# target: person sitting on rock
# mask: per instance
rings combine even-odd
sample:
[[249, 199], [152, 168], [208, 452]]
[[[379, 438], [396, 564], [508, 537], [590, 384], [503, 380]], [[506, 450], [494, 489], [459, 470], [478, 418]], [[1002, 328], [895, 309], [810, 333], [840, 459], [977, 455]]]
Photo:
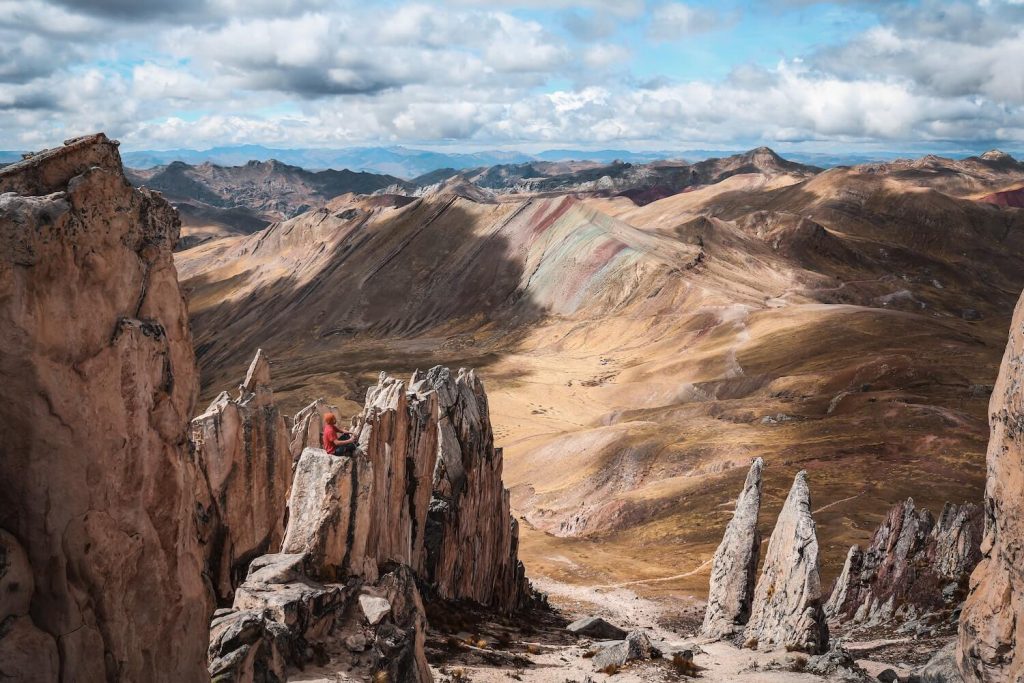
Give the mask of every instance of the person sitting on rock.
[[346, 455], [351, 455], [355, 450], [355, 435], [347, 429], [338, 429], [336, 418], [333, 413], [326, 413], [324, 416], [324, 426], [322, 438], [322, 445], [325, 451], [331, 454], [339, 456]]

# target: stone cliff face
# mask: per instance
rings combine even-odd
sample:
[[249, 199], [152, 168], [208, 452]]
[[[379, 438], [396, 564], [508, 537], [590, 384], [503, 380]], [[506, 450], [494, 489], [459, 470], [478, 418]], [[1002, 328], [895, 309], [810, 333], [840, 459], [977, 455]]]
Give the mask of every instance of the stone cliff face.
[[0, 170], [0, 471], [1, 583], [0, 676], [21, 680], [104, 680], [169, 681], [202, 680], [212, 604], [202, 578], [203, 555], [195, 536], [193, 500], [195, 481], [188, 459], [187, 432], [197, 390], [197, 378], [186, 311], [170, 254], [179, 234], [176, 214], [158, 195], [132, 188], [123, 176], [116, 144], [101, 135], [78, 139]]
[[752, 612], [744, 634], [747, 643], [760, 649], [778, 649], [797, 650], [817, 654], [827, 650], [829, 637], [823, 609], [820, 579], [820, 563], [815, 524], [811, 515], [810, 495], [805, 472], [801, 471], [797, 475], [772, 533], [761, 574], [753, 599]]
[[825, 608], [828, 616], [839, 621], [872, 626], [897, 618], [903, 623], [929, 612], [944, 611], [951, 613], [962, 601], [966, 593], [969, 574], [980, 558], [981, 510], [974, 504], [945, 506], [938, 521], [927, 511], [916, 509], [912, 498], [894, 506], [874, 534], [868, 547], [862, 551], [854, 546]]
[[757, 457], [753, 462], [746, 478], [742, 492], [737, 500], [733, 516], [726, 529], [723, 539], [716, 552], [713, 560], [707, 606], [701, 632], [701, 637], [718, 639], [730, 636], [739, 631], [750, 617], [761, 539], [757, 526], [760, 507], [763, 460]]
[[207, 557], [207, 567], [219, 600], [230, 601], [234, 588], [245, 579], [251, 559], [279, 548], [283, 535], [285, 509], [291, 477], [289, 433], [285, 420], [273, 402], [269, 361], [260, 350], [253, 360], [235, 399], [223, 391], [203, 414], [193, 419], [190, 436], [197, 464], [205, 476], [200, 482], [200, 527]]
[[987, 477], [985, 497], [985, 531], [981, 546], [982, 559], [970, 578], [970, 591], [961, 615], [957, 660], [959, 669], [967, 682], [1017, 681], [1024, 674], [1024, 600], [1024, 428], [1024, 298], [1017, 305], [1011, 325], [1009, 339], [989, 405], [990, 437], [987, 454]]

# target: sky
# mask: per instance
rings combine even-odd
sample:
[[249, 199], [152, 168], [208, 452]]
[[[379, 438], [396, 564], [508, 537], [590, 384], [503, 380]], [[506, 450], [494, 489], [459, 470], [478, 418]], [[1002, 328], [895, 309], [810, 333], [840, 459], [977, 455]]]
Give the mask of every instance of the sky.
[[739, 149], [763, 145], [801, 151], [1024, 149], [1024, 0], [915, 1], [875, 0], [820, 2], [813, 0], [682, 2], [671, 0], [440, 0], [434, 2], [311, 0], [0, 0], [0, 150], [38, 149], [81, 134], [103, 130], [129, 150], [189, 148], [252, 144], [291, 148], [396, 145], [456, 150], [517, 149], [528, 152], [554, 148], [658, 150]]

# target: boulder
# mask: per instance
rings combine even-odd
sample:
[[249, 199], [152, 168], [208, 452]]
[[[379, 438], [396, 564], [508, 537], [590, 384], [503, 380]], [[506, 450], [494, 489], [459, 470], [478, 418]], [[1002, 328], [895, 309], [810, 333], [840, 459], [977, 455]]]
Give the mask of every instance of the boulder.
[[353, 509], [358, 502], [358, 483], [355, 458], [333, 456], [318, 448], [306, 448], [297, 463], [288, 504], [288, 523], [281, 549], [283, 553], [296, 554], [308, 558], [311, 566], [310, 575], [332, 581], [344, 573], [350, 550], [350, 528], [353, 524]]
[[988, 445], [984, 535], [981, 545], [982, 558], [970, 577], [970, 592], [961, 613], [956, 658], [960, 672], [967, 683], [1020, 680], [1024, 675], [1024, 625], [1024, 466], [1024, 329], [1024, 297], [1017, 303], [1010, 329], [1010, 335], [989, 405], [990, 440]]
[[31, 619], [21, 615], [0, 641], [0, 667], [7, 667], [31, 651], [41, 680], [60, 670], [63, 680], [193, 681], [203, 679], [213, 602], [203, 579], [204, 555], [195, 534], [196, 473], [189, 459], [188, 428], [199, 386], [187, 313], [171, 255], [180, 227], [174, 209], [156, 193], [132, 187], [124, 177], [116, 144], [101, 134], [77, 139], [0, 169], [0, 483], [0, 517], [4, 529], [21, 542], [34, 584]]
[[605, 643], [596, 653], [593, 658], [594, 667], [599, 671], [607, 669], [611, 667], [616, 669], [623, 666], [632, 661], [649, 659], [660, 656], [660, 651], [652, 645], [648, 637], [641, 631], [630, 631], [624, 640]]
[[391, 610], [391, 604], [384, 598], [364, 594], [359, 596], [359, 603], [363, 613], [367, 621], [370, 625], [377, 625]]
[[745, 641], [761, 650], [786, 649], [818, 654], [824, 652], [828, 645], [828, 629], [824, 615], [820, 582], [820, 563], [815, 524], [811, 514], [810, 496], [805, 471], [797, 474], [771, 536], [761, 575], [754, 596], [751, 616], [744, 632]]
[[937, 523], [929, 511], [916, 509], [912, 498], [893, 506], [863, 552], [852, 547], [843, 570], [834, 585], [826, 609], [828, 616], [839, 621], [874, 626], [894, 620], [903, 625], [911, 615], [945, 612], [949, 616], [958, 607], [966, 594], [969, 573], [980, 558], [981, 510], [974, 504], [959, 506], [946, 503]]
[[844, 679], [863, 680], [870, 680], [865, 670], [858, 665], [853, 657], [844, 647], [841, 640], [837, 639], [831, 642], [826, 652], [809, 658], [805, 668], [806, 672], [823, 677], [834, 677], [839, 673]]
[[908, 683], [964, 683], [964, 679], [957, 668], [956, 655], [956, 643], [952, 642], [935, 653], [923, 667], [908, 677]]
[[626, 638], [627, 632], [613, 625], [600, 617], [590, 616], [578, 620], [569, 624], [565, 629], [577, 635], [598, 639], [609, 640], [620, 640]]
[[235, 587], [245, 578], [249, 562], [255, 557], [279, 548], [284, 530], [284, 516], [291, 475], [291, 461], [285, 418], [274, 405], [269, 360], [260, 349], [253, 359], [236, 398], [223, 391], [203, 414], [192, 420], [190, 437], [197, 466], [204, 475], [199, 485], [209, 487], [209, 493], [201, 490], [197, 497], [204, 505], [201, 514], [201, 538], [205, 543], [208, 570], [220, 601], [229, 605]]
[[731, 636], [742, 629], [749, 619], [754, 591], [761, 539], [757, 528], [761, 495], [763, 460], [756, 457], [750, 468], [730, 521], [713, 559], [707, 605], [700, 634], [702, 638], [719, 639]]

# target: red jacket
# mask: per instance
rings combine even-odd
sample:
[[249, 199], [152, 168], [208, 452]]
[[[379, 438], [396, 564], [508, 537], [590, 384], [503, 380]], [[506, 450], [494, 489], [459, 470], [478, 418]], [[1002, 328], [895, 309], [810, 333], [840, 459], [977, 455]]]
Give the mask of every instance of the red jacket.
[[322, 446], [324, 450], [333, 455], [336, 446], [334, 441], [339, 440], [339, 432], [335, 425], [325, 424], [322, 436]]

